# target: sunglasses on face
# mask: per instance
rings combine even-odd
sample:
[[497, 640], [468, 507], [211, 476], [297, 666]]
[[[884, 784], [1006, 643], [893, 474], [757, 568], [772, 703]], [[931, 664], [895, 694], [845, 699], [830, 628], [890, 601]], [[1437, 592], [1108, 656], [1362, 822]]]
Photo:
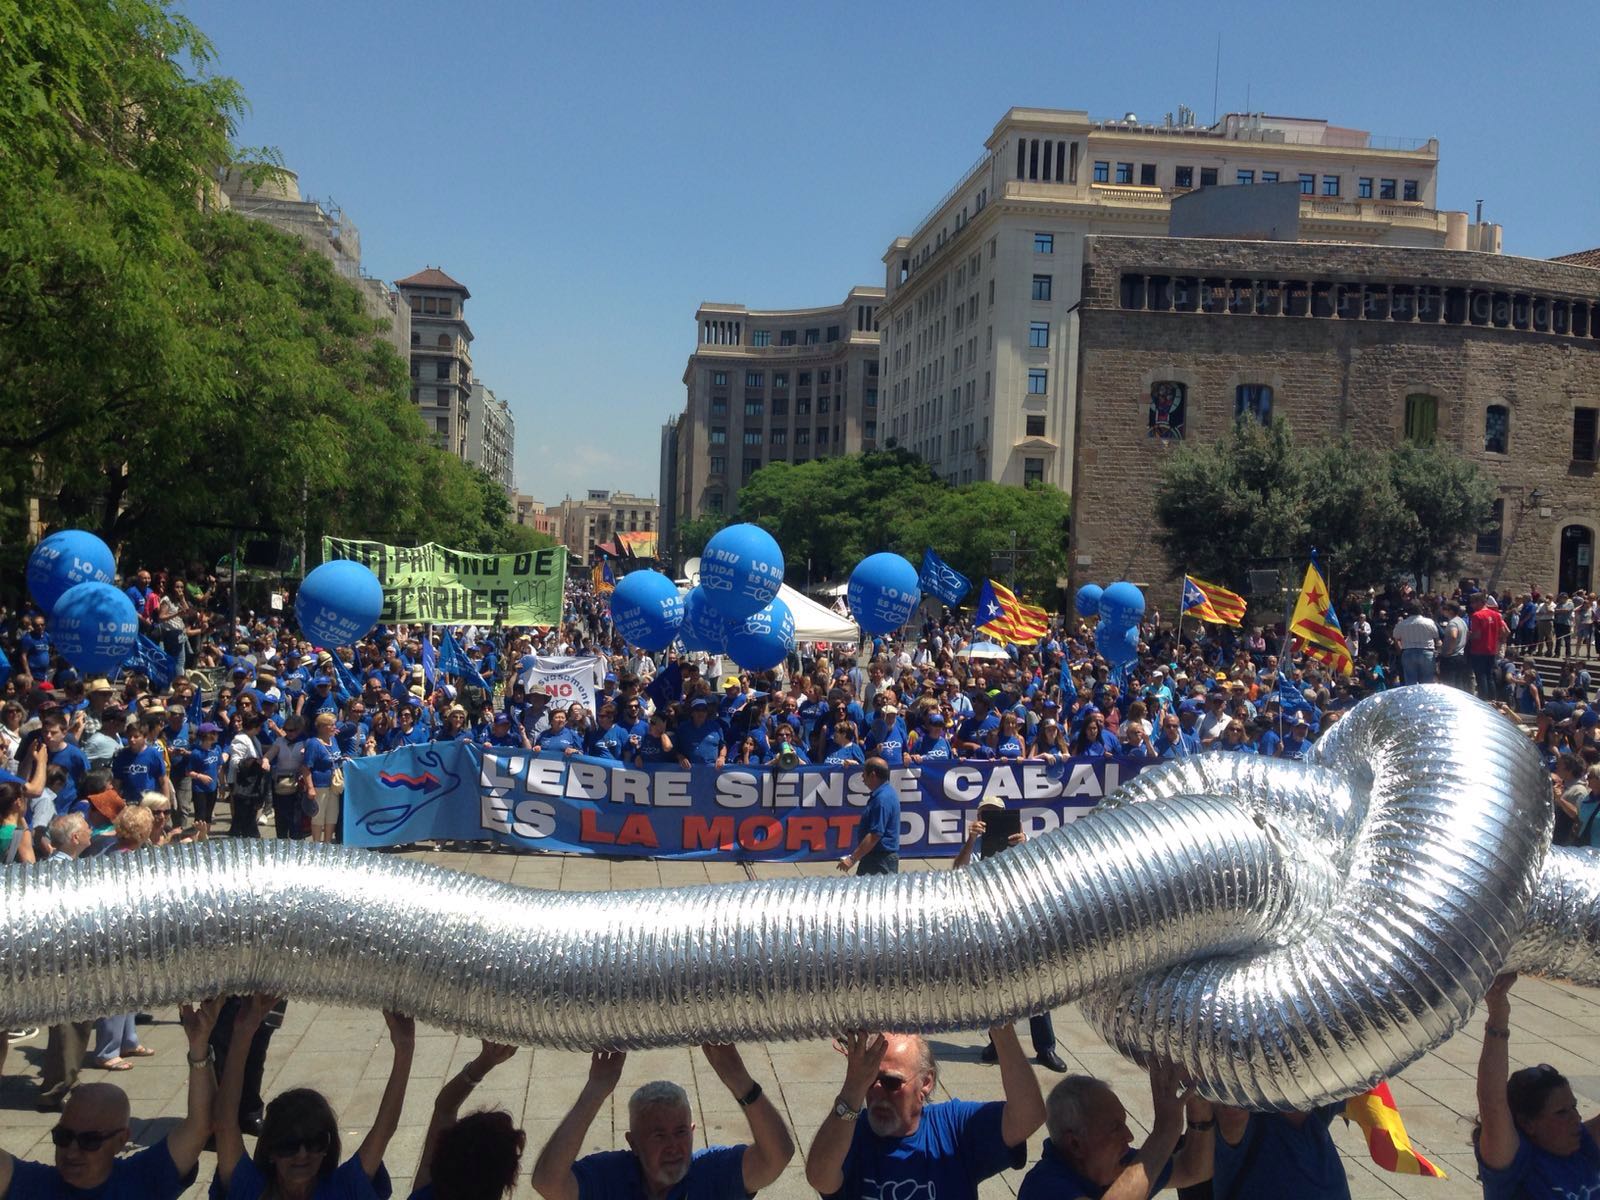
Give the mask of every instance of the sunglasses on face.
[[75, 1142], [85, 1153], [92, 1153], [99, 1150], [105, 1143], [122, 1133], [122, 1129], [101, 1132], [72, 1130], [58, 1125], [50, 1131], [50, 1139], [55, 1147], [64, 1149], [69, 1147]]
[[331, 1134], [325, 1130], [320, 1132], [294, 1137], [287, 1137], [275, 1142], [270, 1152], [273, 1157], [286, 1158], [295, 1156], [303, 1150], [310, 1154], [325, 1154], [331, 1147]]
[[893, 1093], [898, 1091], [908, 1081], [904, 1078], [880, 1072], [875, 1081], [885, 1092]]

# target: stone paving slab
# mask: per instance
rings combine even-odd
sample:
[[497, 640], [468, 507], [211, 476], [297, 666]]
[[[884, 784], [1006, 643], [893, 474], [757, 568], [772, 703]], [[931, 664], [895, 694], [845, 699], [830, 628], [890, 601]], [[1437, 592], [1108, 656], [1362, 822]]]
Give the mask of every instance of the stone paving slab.
[[[1354, 1200], [1404, 1195], [1446, 1200], [1480, 1196], [1469, 1145], [1482, 1020], [1475, 1017], [1456, 1037], [1390, 1082], [1413, 1142], [1451, 1176], [1443, 1181], [1389, 1175], [1371, 1163], [1357, 1128], [1335, 1120], [1332, 1134], [1344, 1154]], [[391, 1061], [381, 1014], [292, 1001], [267, 1063], [264, 1092], [269, 1097], [290, 1086], [318, 1086], [334, 1104], [347, 1146], [359, 1142], [374, 1117]], [[828, 874], [829, 864], [654, 863], [552, 855], [518, 855], [486, 849], [408, 852], [406, 857], [532, 887], [589, 890], [702, 884]], [[1600, 990], [1524, 978], [1513, 995], [1513, 1065], [1550, 1061], [1567, 1072], [1586, 1112], [1600, 1108]], [[787, 1118], [798, 1145], [795, 1161], [765, 1195], [781, 1200], [812, 1197], [803, 1177], [803, 1154], [839, 1089], [843, 1060], [824, 1043], [764, 1043], [742, 1047], [747, 1065]], [[526, 1178], [535, 1156], [583, 1085], [589, 1059], [581, 1053], [525, 1048], [491, 1075], [465, 1107], [503, 1107], [528, 1131], [528, 1147], [518, 1197], [535, 1195]], [[630, 1054], [616, 1093], [589, 1130], [584, 1152], [622, 1147], [628, 1092], [652, 1078], [670, 1078], [688, 1088], [702, 1145], [744, 1140], [749, 1136], [738, 1108], [695, 1050], [667, 1049]], [[109, 1079], [126, 1089], [133, 1101], [135, 1141], [145, 1145], [162, 1137], [182, 1116], [186, 1085], [183, 1038], [174, 1011], [163, 1011], [140, 1035], [158, 1054], [115, 1076], [85, 1070], [84, 1079]], [[421, 1026], [406, 1108], [386, 1159], [400, 1198], [407, 1196], [436, 1091], [478, 1049], [474, 1040]], [[49, 1130], [57, 1118], [32, 1111], [45, 1039], [13, 1045], [0, 1086], [0, 1146], [19, 1156], [50, 1161]], [[1148, 1131], [1150, 1108], [1146, 1079], [1101, 1042], [1073, 1006], [1054, 1013], [1060, 1052], [1072, 1068], [1108, 1079], [1127, 1107], [1136, 1140]], [[983, 1035], [956, 1033], [933, 1038], [941, 1063], [940, 1097], [999, 1098], [999, 1072], [979, 1061]], [[983, 1200], [1014, 1196], [1023, 1172], [1007, 1172], [982, 1186]], [[203, 1197], [214, 1168], [208, 1154], [188, 1197]], [[907, 869], [948, 869], [942, 861], [911, 861]], [[1060, 1077], [1036, 1067], [1045, 1091]], [[1037, 1160], [1043, 1131], [1030, 1144], [1029, 1163]]]

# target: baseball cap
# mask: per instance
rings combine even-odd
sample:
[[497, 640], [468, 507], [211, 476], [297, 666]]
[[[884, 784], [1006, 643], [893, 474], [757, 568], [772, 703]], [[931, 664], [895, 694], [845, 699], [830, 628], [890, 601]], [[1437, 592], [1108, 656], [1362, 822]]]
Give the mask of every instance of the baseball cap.
[[691, 710], [704, 710], [708, 708], [708, 702], [705, 697], [696, 697], [690, 704]]
[[494, 716], [493, 725], [510, 724], [510, 718], [508, 714], [504, 712], [499, 712]]
[[1193, 700], [1184, 700], [1178, 706], [1178, 711], [1180, 715], [1185, 714], [1197, 714], [1203, 711], [1203, 705]]
[[610, 683], [618, 681], [615, 673], [607, 673], [604, 678], [604, 682]]
[[931, 726], [941, 726], [945, 724], [945, 717], [940, 713], [930, 713], [926, 719], [926, 723]]
[[204, 722], [198, 727], [197, 732], [202, 735], [207, 734], [217, 734], [221, 732], [220, 727], [214, 723], [210, 722]]
[[1309, 720], [1306, 714], [1302, 711], [1295, 713], [1291, 723], [1296, 726], [1304, 725], [1309, 727]]
[[985, 796], [980, 802], [978, 806], [979, 810], [987, 809], [1004, 809], [1006, 806], [1004, 800], [997, 796]]
[[723, 686], [725, 690], [738, 689], [741, 685], [740, 680], [736, 677], [731, 676], [724, 680]]

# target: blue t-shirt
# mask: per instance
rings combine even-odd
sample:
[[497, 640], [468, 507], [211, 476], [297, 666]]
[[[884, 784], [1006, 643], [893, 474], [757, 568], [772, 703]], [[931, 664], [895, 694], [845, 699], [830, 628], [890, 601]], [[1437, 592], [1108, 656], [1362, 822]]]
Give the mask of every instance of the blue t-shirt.
[[948, 740], [942, 736], [933, 737], [930, 745], [924, 751], [919, 748], [922, 759], [939, 762], [951, 760], [952, 756]]
[[588, 742], [587, 753], [594, 757], [622, 761], [628, 749], [628, 735], [621, 726], [613, 723], [610, 728], [603, 731], [597, 729], [592, 732]]
[[[1050, 1141], [1046, 1139], [1040, 1159], [1026, 1174], [1018, 1190], [1017, 1200], [1098, 1200], [1109, 1186], [1092, 1183], [1073, 1170], [1055, 1151]], [[1167, 1186], [1172, 1172], [1172, 1162], [1170, 1158], [1162, 1169], [1147, 1196], [1153, 1196]], [[1119, 1164], [1124, 1168], [1137, 1157], [1137, 1151], [1129, 1147]]]
[[[192, 781], [193, 790], [205, 794], [215, 793], [222, 768], [223, 749], [219, 743], [209, 748], [195, 747], [189, 751], [187, 768]], [[209, 777], [209, 783], [193, 777], [196, 773]]]
[[55, 1166], [14, 1159], [12, 1182], [6, 1200], [175, 1200], [195, 1178], [196, 1170], [191, 1170], [187, 1178], [180, 1178], [165, 1140], [155, 1145], [114, 1161], [110, 1178], [102, 1187], [90, 1190], [73, 1189], [64, 1184]]
[[[1335, 1117], [1344, 1112], [1343, 1101], [1322, 1106], [1312, 1111], [1297, 1129], [1280, 1113], [1252, 1113], [1239, 1144], [1231, 1147], [1219, 1134], [1215, 1137], [1213, 1188], [1217, 1195], [1233, 1195], [1238, 1200], [1263, 1200], [1287, 1196], [1312, 1200], [1349, 1200], [1350, 1193], [1345, 1170], [1328, 1128]], [[1248, 1176], [1238, 1182], [1237, 1191], [1230, 1193], [1253, 1138], [1259, 1141]]]
[[[709, 1147], [695, 1152], [685, 1177], [665, 1194], [664, 1200], [746, 1200], [748, 1194], [743, 1184], [742, 1163], [746, 1146]], [[633, 1151], [607, 1151], [586, 1156], [573, 1163], [572, 1171], [578, 1185], [579, 1200], [645, 1200], [650, 1195]]]
[[57, 815], [61, 815], [71, 811], [70, 805], [78, 799], [78, 786], [90, 768], [88, 760], [80, 748], [68, 743], [48, 755], [48, 764], [61, 766], [66, 772], [67, 778], [56, 794]]
[[50, 636], [47, 632], [36, 635], [26, 632], [18, 638], [18, 644], [32, 675], [36, 678], [42, 677], [48, 669], [52, 643]]
[[905, 726], [898, 717], [886, 727], [876, 722], [868, 729], [865, 739], [867, 748], [875, 755], [883, 758], [888, 765], [892, 767], [903, 765], [907, 734]]
[[320, 789], [331, 786], [333, 772], [342, 758], [336, 748], [331, 748], [318, 737], [310, 737], [304, 740], [304, 761], [311, 774], [313, 787]]
[[859, 1116], [843, 1166], [844, 1183], [834, 1196], [865, 1199], [915, 1196], [919, 1200], [976, 1200], [979, 1183], [1007, 1168], [1019, 1169], [1026, 1164], [1026, 1142], [1007, 1148], [1001, 1134], [1004, 1103], [952, 1100], [924, 1107], [916, 1132], [901, 1138], [881, 1138], [874, 1134], [865, 1116]]
[[1580, 1144], [1577, 1152], [1567, 1156], [1557, 1156], [1540, 1149], [1519, 1134], [1518, 1150], [1511, 1164], [1502, 1170], [1489, 1169], [1478, 1156], [1479, 1178], [1483, 1185], [1484, 1200], [1570, 1200], [1600, 1196], [1600, 1146], [1586, 1127], [1580, 1127]]
[[870, 833], [876, 833], [880, 841], [873, 851], [898, 853], [900, 825], [900, 804], [898, 795], [891, 782], [886, 781], [876, 787], [870, 795], [863, 816], [860, 831], [862, 837]]
[[[389, 1200], [393, 1193], [392, 1182], [384, 1165], [380, 1163], [377, 1175], [371, 1179], [367, 1177], [357, 1153], [341, 1163], [327, 1179], [319, 1181], [313, 1192], [313, 1200]], [[209, 1200], [256, 1200], [264, 1194], [267, 1182], [248, 1154], [241, 1158], [235, 1167], [228, 1187], [225, 1192], [217, 1179], [213, 1179], [209, 1193]]]
[[865, 762], [865, 756], [859, 743], [852, 742], [846, 745], [834, 745], [823, 761], [827, 765], [844, 767], [853, 766], [862, 766]]
[[1000, 739], [995, 749], [995, 757], [1000, 760], [1007, 761], [1014, 761], [1024, 756], [1025, 747], [1019, 738], [1013, 735]]
[[692, 720], [680, 725], [674, 737], [674, 744], [678, 754], [693, 764], [715, 764], [719, 753], [726, 743], [725, 735], [720, 725], [708, 719], [705, 723], [697, 728]]
[[543, 752], [563, 754], [569, 748], [582, 751], [582, 737], [565, 725], [560, 731], [547, 730], [538, 737], [537, 748]]
[[123, 800], [129, 804], [139, 803], [145, 791], [159, 790], [160, 784], [167, 774], [160, 751], [148, 745], [136, 753], [126, 746], [113, 757], [111, 771]]

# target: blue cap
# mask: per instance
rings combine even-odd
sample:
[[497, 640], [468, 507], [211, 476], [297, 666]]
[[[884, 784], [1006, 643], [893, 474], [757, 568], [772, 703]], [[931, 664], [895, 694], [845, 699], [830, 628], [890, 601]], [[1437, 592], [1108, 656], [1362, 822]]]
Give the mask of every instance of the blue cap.
[[1191, 699], [1182, 701], [1178, 706], [1178, 711], [1180, 715], [1185, 713], [1196, 714], [1203, 712], [1203, 705]]
[[945, 724], [945, 717], [940, 713], [930, 713], [926, 719], [926, 723], [931, 726], [941, 726]]
[[696, 697], [690, 704], [691, 710], [704, 710], [708, 708], [708, 702], [705, 697]]

